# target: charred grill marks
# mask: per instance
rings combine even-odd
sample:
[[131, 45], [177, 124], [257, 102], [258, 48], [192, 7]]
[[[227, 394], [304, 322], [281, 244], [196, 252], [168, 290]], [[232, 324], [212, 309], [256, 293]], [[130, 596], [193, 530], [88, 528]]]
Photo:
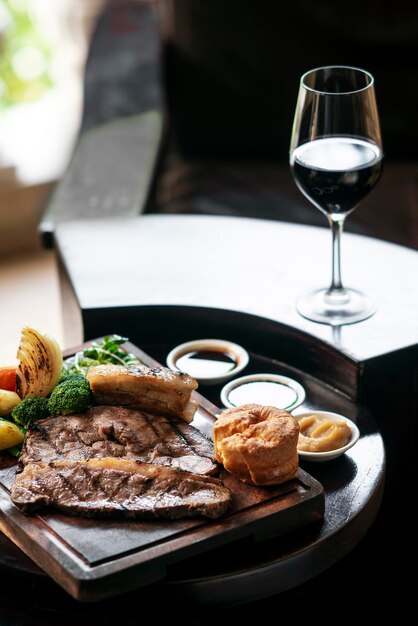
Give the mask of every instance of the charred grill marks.
[[78, 463], [66, 461], [48, 464], [29, 464], [18, 477], [12, 488], [12, 498], [16, 505], [29, 513], [44, 505], [51, 505], [70, 513], [91, 516], [100, 516], [114, 514], [143, 519], [164, 518], [176, 519], [201, 515], [211, 518], [219, 517], [227, 511], [231, 498], [230, 492], [216, 479], [144, 463], [137, 463], [130, 461], [120, 461], [110, 458], [99, 460], [90, 460]]
[[205, 473], [215, 472], [216, 468], [212, 443], [193, 427], [179, 420], [158, 415], [153, 416], [137, 410], [123, 407], [112, 407], [94, 407], [84, 414], [53, 418], [38, 422], [36, 429], [32, 429], [27, 435], [21, 457], [22, 464], [42, 460], [48, 462], [65, 458], [70, 459], [85, 459], [113, 455], [127, 457], [143, 461], [150, 460], [158, 464], [159, 457], [162, 464], [178, 464], [177, 459], [193, 459], [194, 471]]
[[229, 506], [231, 494], [218, 480], [208, 476], [217, 469], [212, 442], [190, 424], [176, 418], [153, 415], [131, 408], [115, 406], [96, 406], [84, 414], [50, 418], [41, 421], [27, 433], [21, 457], [22, 470], [12, 487], [11, 494], [13, 502], [24, 511], [30, 512], [44, 505], [53, 506], [71, 514], [90, 516], [117, 515], [144, 519], [163, 518], [176, 519], [201, 515], [214, 519], [224, 514]]
[[187, 448], [191, 450], [193, 453], [198, 454], [197, 450], [196, 450], [194, 445], [187, 439], [185, 435], [179, 427], [178, 423], [174, 422], [171, 424], [179, 438], [183, 441]]

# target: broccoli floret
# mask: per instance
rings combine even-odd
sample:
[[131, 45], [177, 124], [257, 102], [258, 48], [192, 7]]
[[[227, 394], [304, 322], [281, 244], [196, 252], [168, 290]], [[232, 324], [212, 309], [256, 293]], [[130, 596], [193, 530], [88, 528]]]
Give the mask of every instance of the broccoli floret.
[[74, 376], [65, 380], [54, 388], [50, 395], [48, 403], [49, 414], [53, 416], [84, 412], [91, 405], [91, 392], [89, 383], [84, 377]]
[[50, 414], [48, 406], [48, 399], [43, 397], [29, 397], [22, 400], [12, 411], [11, 415], [14, 421], [20, 426], [28, 428], [36, 421], [48, 417]]
[[57, 381], [57, 385], [58, 385], [68, 380], [85, 380], [85, 376], [79, 373], [75, 373], [65, 368], [63, 368], [59, 380]]

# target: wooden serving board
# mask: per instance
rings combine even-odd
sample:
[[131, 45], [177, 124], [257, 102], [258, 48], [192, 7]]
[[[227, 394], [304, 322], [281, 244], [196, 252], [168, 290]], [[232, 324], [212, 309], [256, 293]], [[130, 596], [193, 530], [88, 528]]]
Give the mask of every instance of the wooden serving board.
[[[228, 514], [217, 520], [196, 519], [143, 521], [121, 520], [95, 520], [69, 516], [54, 510], [45, 510], [30, 516], [21, 512], [10, 500], [10, 487], [14, 480], [16, 464], [0, 469], [0, 529], [51, 577], [76, 599], [87, 601], [95, 601], [122, 593], [163, 579], [170, 564], [232, 542], [246, 538], [250, 541], [263, 541], [321, 519], [324, 513], [324, 495], [322, 485], [307, 473], [300, 469], [295, 479], [274, 487], [260, 488], [242, 483], [223, 470], [219, 476], [233, 494], [232, 506]], [[193, 425], [212, 438], [213, 425], [220, 410], [195, 391], [195, 398], [199, 404]], [[129, 342], [126, 347], [149, 366], [155, 367], [160, 364]]]

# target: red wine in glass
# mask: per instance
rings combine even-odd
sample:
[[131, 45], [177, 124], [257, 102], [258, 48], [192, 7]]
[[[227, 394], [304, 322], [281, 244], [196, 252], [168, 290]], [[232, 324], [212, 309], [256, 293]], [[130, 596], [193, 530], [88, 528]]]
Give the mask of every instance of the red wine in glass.
[[345, 288], [342, 283], [341, 272], [340, 245], [343, 226], [347, 216], [375, 186], [381, 176], [383, 167], [383, 151], [372, 76], [364, 70], [349, 67], [331, 66], [313, 70], [302, 75], [292, 134], [290, 154], [290, 167], [297, 186], [313, 205], [326, 215], [332, 232], [332, 277], [330, 287], [315, 290], [299, 296], [296, 307], [300, 314], [310, 320], [335, 325], [354, 323], [370, 317], [377, 310], [373, 298], [355, 289]]

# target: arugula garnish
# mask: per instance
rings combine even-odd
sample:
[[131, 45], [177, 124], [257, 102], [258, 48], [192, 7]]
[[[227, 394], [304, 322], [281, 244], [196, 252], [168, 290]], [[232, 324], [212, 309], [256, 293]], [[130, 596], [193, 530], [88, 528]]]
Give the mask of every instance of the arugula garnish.
[[94, 365], [109, 364], [114, 364], [125, 365], [136, 364], [142, 362], [135, 356], [120, 347], [127, 342], [128, 338], [118, 335], [105, 336], [101, 343], [93, 342], [92, 345], [82, 351], [78, 352], [73, 356], [64, 361], [64, 367], [67, 372], [72, 373], [86, 374], [89, 367]]

